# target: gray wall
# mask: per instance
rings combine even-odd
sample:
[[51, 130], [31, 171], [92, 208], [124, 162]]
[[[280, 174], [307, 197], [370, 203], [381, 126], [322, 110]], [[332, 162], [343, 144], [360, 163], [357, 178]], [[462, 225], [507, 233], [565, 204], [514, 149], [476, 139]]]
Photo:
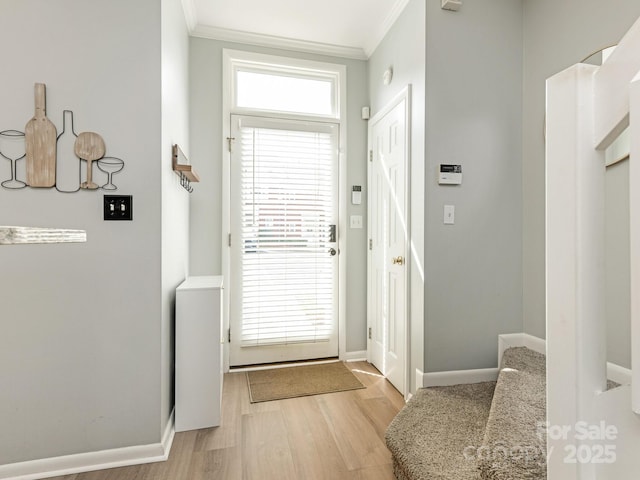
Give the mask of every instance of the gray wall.
[[179, 179], [172, 169], [172, 144], [178, 144], [185, 154], [189, 157], [189, 38], [182, 8], [181, 0], [162, 0], [161, 5], [162, 11], [161, 56], [162, 134], [161, 144], [162, 226], [162, 276], [161, 357], [161, 402], [160, 429], [161, 435], [169, 419], [174, 403], [174, 370], [175, 288], [188, 276], [189, 250], [189, 193], [181, 187]]
[[[348, 137], [347, 166], [347, 185], [366, 185], [367, 176], [366, 153], [367, 123], [360, 118], [361, 108], [368, 104], [367, 77], [367, 64], [362, 61], [299, 53], [199, 38], [190, 38], [190, 146], [192, 164], [201, 176], [201, 182], [191, 197], [191, 257], [190, 268], [193, 275], [221, 274], [222, 202], [221, 192], [222, 164], [222, 49], [226, 48], [343, 64], [347, 66], [347, 133]], [[346, 346], [348, 352], [366, 350], [366, 224], [363, 230], [347, 229], [348, 263], [347, 267]], [[357, 214], [366, 216], [366, 202], [358, 206], [348, 204], [347, 215]]]
[[[515, 0], [485, 0], [464, 3], [459, 13], [442, 10], [439, 2], [427, 2], [426, 141], [426, 189], [425, 210], [426, 238], [425, 361], [427, 372], [496, 367], [497, 337], [500, 333], [522, 332], [522, 206], [521, 202], [522, 102], [522, 2]], [[463, 164], [463, 182], [461, 186], [437, 186], [437, 176], [439, 163]], [[445, 204], [455, 205], [456, 225], [443, 225], [443, 208]]]
[[[544, 211], [545, 207], [545, 180], [543, 131], [545, 108], [545, 80], [556, 73], [582, 60], [595, 51], [618, 42], [640, 14], [640, 3], [635, 0], [618, 0], [613, 3], [606, 0], [568, 0], [560, 2], [553, 0], [525, 0], [524, 38], [523, 171], [523, 285], [524, 289], [523, 306], [524, 331], [545, 339], [545, 281], [544, 277], [545, 241]], [[626, 340], [623, 345], [610, 345], [610, 351], [629, 351]], [[609, 358], [618, 360], [624, 365], [629, 354], [622, 353]], [[619, 311], [615, 316], [621, 324]], [[610, 297], [609, 304], [616, 299]]]
[[[0, 129], [22, 129], [33, 114], [33, 83], [47, 83], [47, 114], [61, 132], [63, 108], [75, 111], [75, 131], [98, 131], [105, 139], [108, 155], [122, 157], [126, 168], [114, 178], [120, 193], [134, 196], [133, 222], [103, 222], [102, 213], [103, 191], [83, 191], [68, 195], [48, 189], [0, 190], [0, 224], [25, 225], [87, 229], [87, 244], [12, 246], [0, 248], [3, 333], [0, 337], [0, 424], [0, 464], [159, 442], [170, 409], [171, 317], [167, 289], [177, 280], [179, 265], [163, 265], [162, 260], [174, 254], [186, 264], [186, 240], [162, 242], [162, 231], [172, 230], [170, 223], [178, 216], [161, 205], [174, 199], [163, 190], [162, 179], [169, 159], [160, 137], [170, 138], [168, 123], [163, 130], [160, 119], [187, 107], [161, 104], [161, 3], [157, 0], [113, 0], [109, 2], [94, 0], [0, 0], [0, 42], [6, 47], [2, 57], [3, 80], [0, 95]], [[2, 180], [9, 177], [8, 161], [1, 159], [0, 172]], [[105, 180], [94, 165], [94, 175], [100, 182]], [[166, 37], [165, 48], [175, 42]]]
[[[425, 178], [424, 161], [425, 137], [425, 2], [421, 0], [412, 0], [372, 55], [369, 61], [369, 85], [372, 116], [384, 108], [404, 88], [410, 84], [412, 88], [411, 117], [411, 161], [410, 165], [411, 185], [411, 239], [412, 249], [410, 305], [411, 353], [410, 367], [411, 391], [415, 391], [415, 369], [424, 370], [424, 353], [422, 340], [424, 333], [424, 219]], [[386, 87], [382, 82], [383, 73], [389, 66], [393, 67], [394, 75], [392, 83]]]

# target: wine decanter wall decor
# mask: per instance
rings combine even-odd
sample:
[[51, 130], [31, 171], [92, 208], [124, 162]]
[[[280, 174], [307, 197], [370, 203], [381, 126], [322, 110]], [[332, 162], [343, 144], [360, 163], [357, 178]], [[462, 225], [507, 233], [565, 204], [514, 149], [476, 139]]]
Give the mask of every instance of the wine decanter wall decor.
[[[35, 98], [35, 112], [33, 117], [26, 125], [24, 131], [14, 129], [0, 130], [0, 160], [6, 160], [11, 172], [10, 177], [0, 182], [0, 186], [7, 189], [40, 188], [53, 188], [62, 193], [73, 193], [83, 190], [117, 190], [113, 177], [124, 169], [125, 164], [122, 159], [114, 156], [106, 156], [107, 151], [104, 140], [98, 133], [90, 132], [76, 133], [74, 125], [74, 113], [70, 110], [63, 110], [62, 130], [58, 133], [55, 126], [47, 116], [46, 107], [46, 84], [36, 83], [34, 88]], [[24, 163], [25, 177], [19, 178], [22, 172], [21, 163]], [[98, 184], [94, 180], [94, 173], [98, 174]]]

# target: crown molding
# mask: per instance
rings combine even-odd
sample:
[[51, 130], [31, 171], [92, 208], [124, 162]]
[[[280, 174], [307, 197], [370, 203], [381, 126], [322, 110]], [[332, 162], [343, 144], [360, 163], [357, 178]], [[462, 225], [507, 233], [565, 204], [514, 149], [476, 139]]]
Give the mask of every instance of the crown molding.
[[[362, 60], [369, 59], [364, 50], [360, 48], [343, 46], [321, 43], [253, 33], [221, 28], [201, 25], [197, 24], [190, 32], [191, 36], [230, 42], [254, 45], [324, 55]], [[183, 0], [183, 2], [191, 2], [194, 0]], [[399, 0], [405, 2], [409, 0]]]
[[195, 0], [181, 0], [183, 10], [187, 27], [190, 34], [192, 34], [197, 24], [197, 11], [195, 3]]
[[410, 0], [397, 0], [394, 4], [391, 10], [379, 29], [371, 36], [370, 41], [365, 44], [364, 51], [367, 59], [372, 55], [392, 27], [400, 16], [408, 4]]

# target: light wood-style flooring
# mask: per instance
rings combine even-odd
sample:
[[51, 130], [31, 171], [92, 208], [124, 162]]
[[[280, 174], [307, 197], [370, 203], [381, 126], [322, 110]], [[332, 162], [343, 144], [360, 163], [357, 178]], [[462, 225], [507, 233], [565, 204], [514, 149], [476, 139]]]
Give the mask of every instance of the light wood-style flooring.
[[169, 459], [165, 462], [57, 477], [53, 480], [393, 480], [391, 456], [384, 443], [384, 433], [388, 425], [404, 404], [403, 396], [370, 365], [364, 362], [346, 363], [367, 388], [357, 390], [254, 404], [250, 404], [245, 373], [227, 373], [224, 383], [222, 423], [221, 427], [178, 433], [175, 437]]

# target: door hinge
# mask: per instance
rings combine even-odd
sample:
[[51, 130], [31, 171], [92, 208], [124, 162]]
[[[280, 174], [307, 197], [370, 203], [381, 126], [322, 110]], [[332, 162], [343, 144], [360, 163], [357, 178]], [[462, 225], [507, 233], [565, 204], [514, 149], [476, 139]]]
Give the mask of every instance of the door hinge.
[[232, 143], [235, 139], [235, 137], [227, 137], [228, 145], [228, 150], [231, 154], [232, 150]]
[[228, 343], [231, 343], [231, 330], [232, 329], [228, 328], [227, 335], [227, 339]]
[[231, 247], [231, 235], [229, 232], [228, 237], [228, 246]]
[[369, 152], [369, 161], [372, 162], [373, 160], [373, 152], [371, 149]]
[[372, 250], [373, 244], [373, 240], [371, 239], [369, 239], [369, 250]]
[[370, 326], [368, 329], [368, 339], [371, 340], [372, 338], [372, 329]]

